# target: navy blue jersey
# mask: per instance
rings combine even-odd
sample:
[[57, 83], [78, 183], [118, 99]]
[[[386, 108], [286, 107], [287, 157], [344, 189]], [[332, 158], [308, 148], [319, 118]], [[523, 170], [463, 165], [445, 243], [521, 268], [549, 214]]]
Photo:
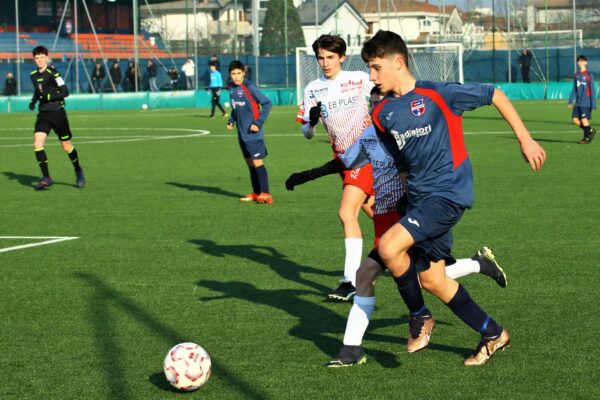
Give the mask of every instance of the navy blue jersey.
[[[249, 80], [244, 80], [242, 85], [237, 86], [232, 84], [229, 88], [230, 93], [231, 103], [233, 109], [228, 123], [236, 123], [238, 133], [243, 141], [249, 136], [247, 135], [252, 135], [251, 140], [257, 140], [264, 137], [263, 125], [271, 111], [272, 105], [271, 101]], [[261, 129], [255, 133], [250, 131], [250, 125], [255, 124]]]
[[574, 84], [569, 99], [568, 103], [572, 104], [574, 100], [577, 106], [585, 108], [596, 109], [596, 92], [592, 74], [588, 71], [579, 72], [574, 75]]
[[400, 97], [387, 96], [373, 109], [372, 116], [379, 137], [388, 152], [395, 160], [400, 172], [407, 172], [407, 189], [409, 202], [415, 205], [432, 196], [443, 197], [465, 208], [473, 207], [473, 176], [470, 161], [465, 147], [462, 124], [462, 113], [482, 106], [491, 104], [494, 91], [494, 86], [475, 83], [457, 84], [459, 83], [417, 81], [415, 89]]

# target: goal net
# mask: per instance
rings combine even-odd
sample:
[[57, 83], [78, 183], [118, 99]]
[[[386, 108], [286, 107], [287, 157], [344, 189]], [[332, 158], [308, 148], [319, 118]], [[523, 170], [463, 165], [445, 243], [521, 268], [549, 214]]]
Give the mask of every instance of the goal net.
[[[409, 66], [414, 76], [419, 80], [463, 82], [463, 47], [461, 43], [442, 43], [439, 44], [408, 45], [409, 55]], [[304, 87], [311, 81], [320, 78], [321, 71], [311, 47], [297, 47], [296, 52], [296, 67], [297, 99], [299, 104], [302, 100]], [[354, 71], [364, 71], [368, 73], [368, 67], [360, 55], [362, 47], [358, 46], [347, 47], [346, 56], [347, 58], [343, 65], [343, 70]]]

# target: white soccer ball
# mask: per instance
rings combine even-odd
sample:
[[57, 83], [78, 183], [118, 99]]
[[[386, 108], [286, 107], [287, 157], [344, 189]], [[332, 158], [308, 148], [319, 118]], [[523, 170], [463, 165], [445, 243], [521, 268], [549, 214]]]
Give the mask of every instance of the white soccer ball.
[[142, 103], [142, 108], [143, 110], [147, 110], [148, 109], [148, 105], [144, 103], [143, 105]]
[[211, 372], [211, 360], [209, 355], [204, 348], [194, 343], [187, 342], [179, 344], [170, 349], [165, 358], [163, 364], [165, 376], [171, 385], [176, 388], [183, 391], [192, 391], [198, 389], [209, 379]]
[[226, 107], [230, 107], [230, 103], [229, 102], [225, 102], [224, 105]]

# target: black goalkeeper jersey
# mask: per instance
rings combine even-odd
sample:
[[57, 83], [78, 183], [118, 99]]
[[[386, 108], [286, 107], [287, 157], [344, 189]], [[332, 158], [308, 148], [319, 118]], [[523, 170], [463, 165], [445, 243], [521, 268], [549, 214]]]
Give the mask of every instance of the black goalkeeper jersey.
[[42, 73], [37, 69], [31, 73], [31, 78], [34, 88], [34, 93], [32, 98], [32, 102], [39, 101], [39, 111], [49, 111], [63, 109], [65, 104], [64, 98], [68, 97], [69, 93], [64, 81], [56, 70], [48, 66]]

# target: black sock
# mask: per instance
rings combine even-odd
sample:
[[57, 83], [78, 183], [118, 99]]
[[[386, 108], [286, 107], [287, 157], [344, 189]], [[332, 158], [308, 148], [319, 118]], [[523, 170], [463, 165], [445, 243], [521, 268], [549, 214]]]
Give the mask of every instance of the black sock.
[[584, 132], [584, 138], [585, 140], [589, 140], [590, 138], [590, 130], [591, 126], [583, 126], [583, 128], [582, 128]]
[[35, 149], [35, 153], [37, 161], [42, 173], [42, 176], [48, 178], [50, 177], [49, 172], [47, 157], [47, 155], [43, 147], [39, 149]]
[[260, 187], [260, 192], [263, 193], [269, 193], [268, 172], [267, 174], [266, 166], [262, 165], [258, 167], [257, 166], [256, 171]]
[[421, 316], [430, 314], [424, 303], [424, 299], [422, 293], [415, 268], [411, 263], [409, 270], [399, 277], [393, 277], [396, 283], [401, 296], [409, 310], [412, 316]]
[[485, 313], [471, 297], [463, 286], [459, 285], [457, 292], [447, 305], [457, 316], [473, 329], [479, 332], [485, 338], [495, 337], [501, 334], [502, 328], [498, 323]]
[[256, 171], [256, 168], [252, 167], [249, 167], [251, 183], [253, 191], [253, 193], [258, 194], [260, 194], [260, 187], [258, 179], [258, 175]]
[[68, 156], [72, 163], [74, 167], [75, 171], [81, 171], [81, 168], [79, 163], [77, 150], [73, 147], [72, 148], [70, 152], [68, 152]]

